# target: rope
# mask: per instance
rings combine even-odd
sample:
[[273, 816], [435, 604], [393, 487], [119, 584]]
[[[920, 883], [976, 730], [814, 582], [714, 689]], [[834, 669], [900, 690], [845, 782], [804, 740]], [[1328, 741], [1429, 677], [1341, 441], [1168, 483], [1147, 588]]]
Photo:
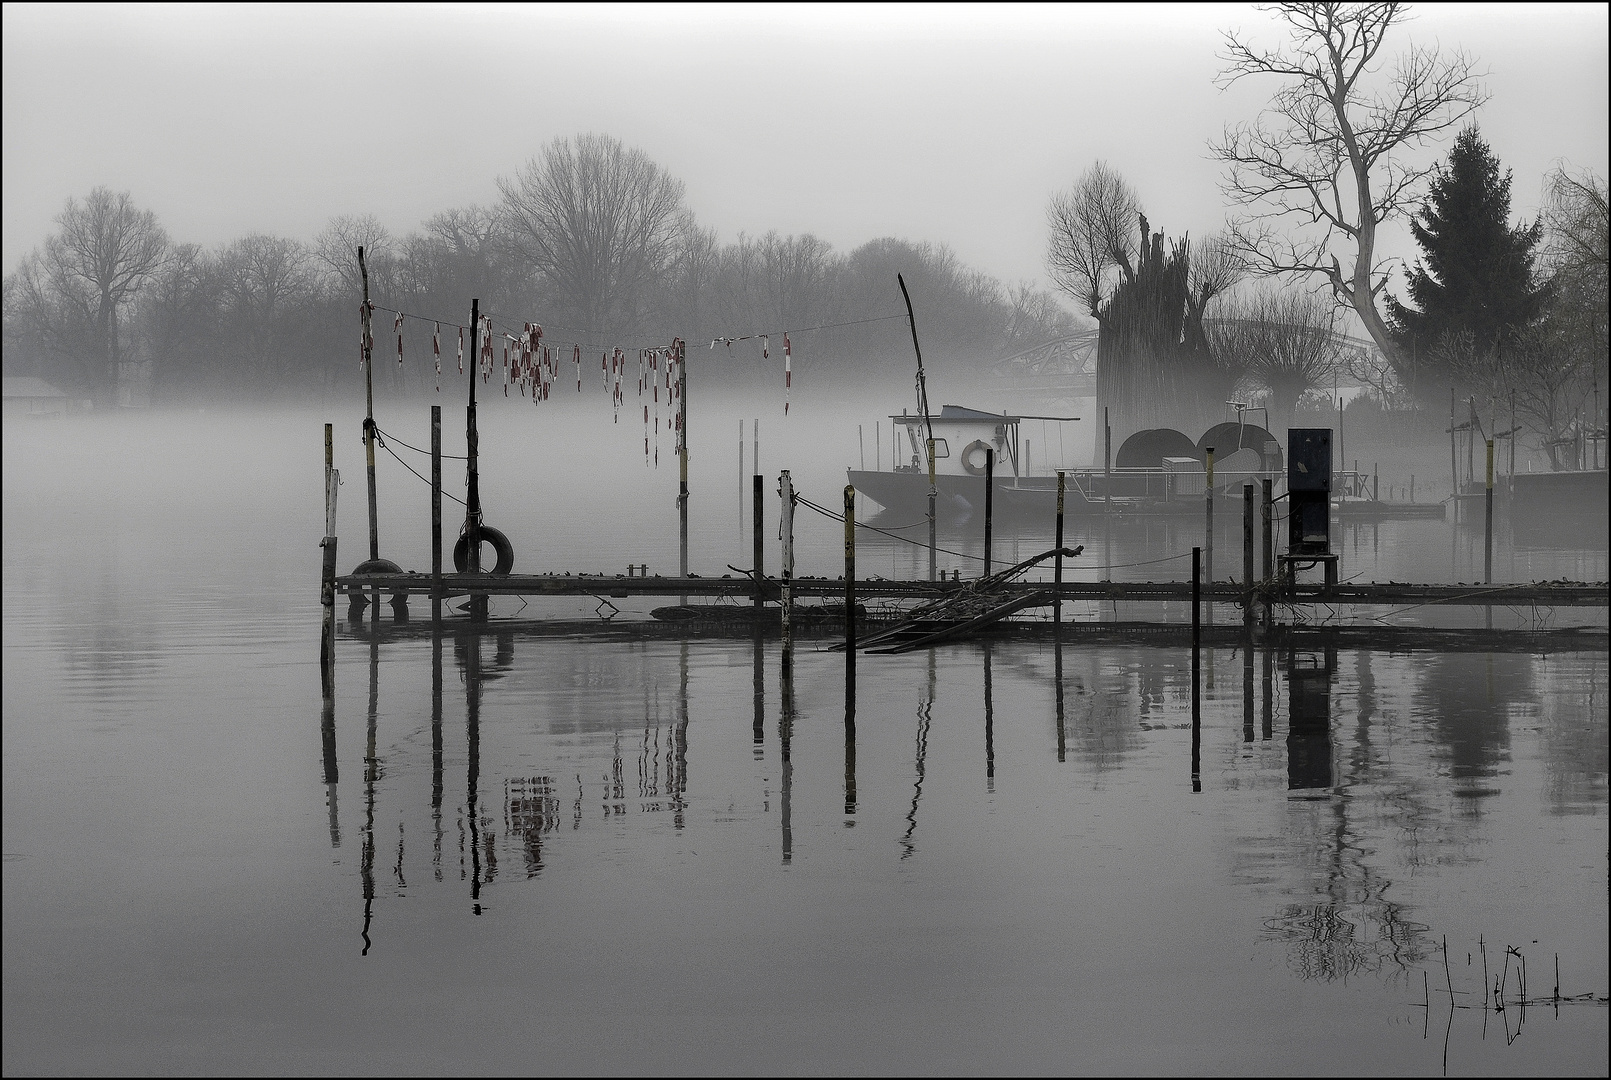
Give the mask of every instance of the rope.
[[[423, 482], [430, 486], [430, 481], [415, 470], [396, 454], [379, 435], [379, 430], [377, 426], [376, 430], [377, 434], [376, 441], [407, 470]], [[461, 505], [467, 505], [464, 501], [442, 489], [441, 494]]]
[[[375, 431], [386, 438], [396, 442], [406, 448], [421, 454], [429, 455], [430, 451], [424, 450], [406, 443], [396, 437], [384, 432], [375, 424]], [[442, 459], [461, 460], [467, 460], [467, 455], [457, 455], [441, 454]]]

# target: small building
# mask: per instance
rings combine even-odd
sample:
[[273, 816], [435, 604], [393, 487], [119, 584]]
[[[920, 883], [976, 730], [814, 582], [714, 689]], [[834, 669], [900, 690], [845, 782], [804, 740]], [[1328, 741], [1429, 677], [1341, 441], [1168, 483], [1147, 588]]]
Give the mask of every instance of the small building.
[[8, 376], [0, 379], [3, 401], [3, 415], [5, 419], [27, 416], [46, 417], [61, 416], [88, 411], [93, 407], [91, 401], [72, 397], [41, 378], [29, 376]]

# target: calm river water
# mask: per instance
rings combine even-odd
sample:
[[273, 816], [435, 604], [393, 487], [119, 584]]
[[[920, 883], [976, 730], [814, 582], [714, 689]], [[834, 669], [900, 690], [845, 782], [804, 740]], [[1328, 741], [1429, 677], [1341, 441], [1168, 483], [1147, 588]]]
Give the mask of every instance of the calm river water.
[[[351, 410], [262, 414], [167, 414], [4, 425], [4, 1070], [7, 1074], [432, 1072], [1605, 1074], [1608, 1049], [1607, 651], [1595, 647], [1529, 652], [1215, 649], [1206, 655], [1201, 792], [1190, 783], [1190, 652], [1172, 647], [969, 643], [861, 660], [849, 717], [842, 655], [802, 647], [786, 701], [775, 642], [444, 634], [342, 625], [330, 710], [317, 673], [322, 421], [337, 419], [342, 572], [364, 555], [362, 452]], [[596, 416], [497, 408], [484, 423], [486, 519], [514, 538], [517, 571], [675, 569], [675, 468], [644, 467], [640, 431]], [[1436, 521], [1343, 530], [1343, 577], [1466, 582], [1481, 575], [1481, 536]], [[738, 408], [714, 408], [693, 430], [695, 571], [749, 565], [738, 494]], [[813, 500], [836, 507], [863, 416], [797, 399], [791, 420], [762, 419], [761, 470], [790, 469]], [[1178, 580], [1199, 527], [1178, 521], [1107, 533], [1070, 523], [1089, 551], [1075, 574]], [[381, 457], [381, 552], [408, 567], [429, 568], [425, 487]], [[1510, 543], [1496, 545], [1496, 577], [1606, 580], [1606, 550]], [[927, 553], [871, 533], [861, 554], [863, 575], [912, 576]], [[836, 575], [841, 526], [802, 519], [801, 573]], [[1321, 614], [1339, 620], [1480, 626], [1481, 614], [1422, 611]], [[1604, 625], [1605, 611], [1500, 611], [1495, 626]], [[521, 617], [594, 617], [587, 598], [530, 605]], [[427, 446], [423, 406], [380, 426]], [[964, 525], [942, 540], [965, 572], [979, 542]], [[1041, 550], [1044, 530], [1002, 539], [996, 558]]]

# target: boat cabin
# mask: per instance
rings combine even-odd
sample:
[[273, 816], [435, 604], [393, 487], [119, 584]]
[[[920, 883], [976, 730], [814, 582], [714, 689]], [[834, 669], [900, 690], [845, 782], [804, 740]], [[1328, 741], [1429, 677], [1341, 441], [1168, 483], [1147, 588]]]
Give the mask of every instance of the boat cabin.
[[935, 475], [982, 476], [986, 473], [987, 451], [994, 451], [996, 476], [1019, 475], [1019, 424], [1022, 417], [980, 411], [953, 405], [943, 405], [939, 412], [930, 414], [927, 423], [923, 415], [890, 416], [893, 423], [904, 426], [909, 450], [909, 463], [895, 465], [896, 472], [927, 473], [926, 440], [931, 426], [935, 443]]

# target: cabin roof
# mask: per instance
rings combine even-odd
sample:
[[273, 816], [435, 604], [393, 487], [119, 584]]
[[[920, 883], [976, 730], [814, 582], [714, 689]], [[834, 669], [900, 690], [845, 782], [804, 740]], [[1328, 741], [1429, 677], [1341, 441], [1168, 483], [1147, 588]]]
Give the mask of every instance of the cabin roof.
[[[1021, 418], [1017, 416], [980, 411], [954, 405], [943, 405], [938, 413], [930, 413], [930, 420], [948, 423], [972, 423], [998, 425], [1003, 424], [1017, 424]], [[909, 425], [923, 422], [924, 417], [920, 414], [892, 416], [891, 420]]]

